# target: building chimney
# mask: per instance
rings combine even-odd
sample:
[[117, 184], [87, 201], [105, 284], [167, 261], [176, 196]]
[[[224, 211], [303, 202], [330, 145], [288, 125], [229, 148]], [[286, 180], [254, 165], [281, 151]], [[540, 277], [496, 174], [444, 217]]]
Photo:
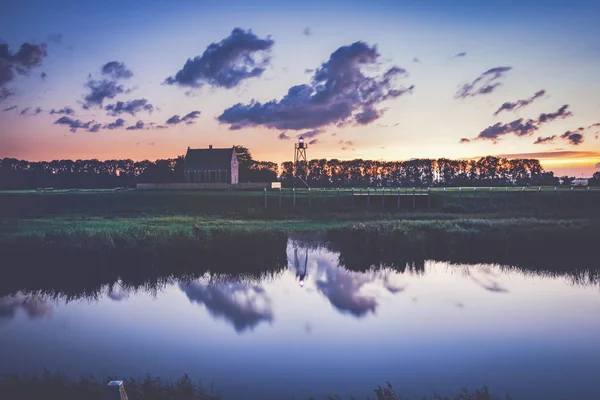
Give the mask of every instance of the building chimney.
[[212, 149], [213, 147], [213, 146], [211, 143], [209, 146], [209, 149]]

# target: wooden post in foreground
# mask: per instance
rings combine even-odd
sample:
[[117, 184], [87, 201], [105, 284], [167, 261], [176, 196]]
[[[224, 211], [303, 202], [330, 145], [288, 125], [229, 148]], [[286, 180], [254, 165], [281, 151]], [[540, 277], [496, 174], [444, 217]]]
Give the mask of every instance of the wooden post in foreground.
[[105, 400], [128, 400], [128, 398], [122, 381], [112, 381], [107, 384], [106, 391]]
[[416, 189], [417, 188], [413, 187], [413, 209], [417, 208], [416, 207]]
[[264, 188], [264, 209], [267, 209], [267, 190], [268, 189]]

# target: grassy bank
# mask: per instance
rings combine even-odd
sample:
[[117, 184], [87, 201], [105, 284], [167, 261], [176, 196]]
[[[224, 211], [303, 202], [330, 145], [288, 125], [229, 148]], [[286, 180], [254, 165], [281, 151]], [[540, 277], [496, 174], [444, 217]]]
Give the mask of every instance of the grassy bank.
[[[14, 374], [0, 378], [0, 396], [7, 399], [16, 400], [47, 399], [74, 400], [104, 400], [106, 391], [104, 380], [102, 383], [92, 377], [84, 377], [77, 380], [70, 380], [64, 374], [46, 372], [40, 376], [20, 375]], [[216, 400], [221, 398], [211, 390], [207, 390], [198, 382], [193, 381], [189, 376], [185, 375], [181, 378], [172, 382], [149, 376], [142, 379], [129, 378], [124, 380], [124, 386], [129, 400]], [[464, 389], [453, 395], [432, 395], [433, 400], [492, 400], [509, 399], [509, 397], [495, 397], [486, 386], [482, 388], [472, 391]], [[375, 398], [379, 400], [409, 400], [398, 395], [391, 385], [380, 386], [374, 390]], [[333, 394], [327, 398], [335, 400], [341, 398]], [[265, 396], [269, 395], [269, 388], [265, 388]], [[427, 400], [426, 396], [420, 399]], [[107, 382], [113, 378], [107, 378]]]
[[194, 279], [207, 273], [238, 279], [259, 279], [279, 272], [288, 266], [286, 248], [289, 236], [309, 246], [322, 246], [339, 253], [339, 265], [351, 270], [364, 271], [371, 268], [390, 267], [402, 272], [408, 268], [415, 273], [423, 272], [426, 259], [456, 263], [495, 263], [533, 273], [567, 276], [575, 283], [596, 284], [600, 281], [600, 260], [597, 245], [600, 229], [600, 220], [474, 219], [455, 218], [446, 220], [362, 221], [293, 221], [201, 220], [188, 217], [175, 224], [140, 224], [139, 219], [103, 222], [96, 226], [93, 220], [84, 228], [75, 224], [61, 223], [53, 225], [53, 229], [29, 229], [25, 221], [18, 231], [0, 235], [0, 251], [3, 261], [0, 271], [4, 277], [0, 282], [0, 296], [13, 294], [19, 291], [71, 298], [97, 296], [105, 286], [118, 282], [128, 288], [156, 288], [174, 280]]

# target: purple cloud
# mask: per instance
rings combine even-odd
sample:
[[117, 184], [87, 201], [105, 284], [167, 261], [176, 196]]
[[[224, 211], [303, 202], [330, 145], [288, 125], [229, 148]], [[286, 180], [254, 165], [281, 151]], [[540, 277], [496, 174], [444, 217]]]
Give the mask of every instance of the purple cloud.
[[249, 30], [245, 31], [236, 27], [229, 36], [218, 43], [213, 43], [208, 46], [202, 55], [188, 60], [180, 71], [173, 76], [167, 78], [164, 83], [171, 85], [178, 85], [184, 87], [198, 88], [206, 84], [211, 86], [229, 89], [237, 86], [244, 80], [262, 75], [270, 61], [269, 52], [275, 42], [269, 38], [261, 39]]
[[117, 118], [114, 122], [102, 126], [102, 129], [106, 129], [113, 130], [115, 129], [124, 127], [125, 123], [125, 120], [121, 118]]
[[180, 118], [179, 115], [174, 115], [166, 121], [166, 124], [171, 125], [176, 125], [180, 123], [184, 122], [187, 124], [193, 124], [195, 121], [199, 116], [201, 112], [199, 111], [192, 111], [184, 116], [183, 118]]
[[582, 133], [569, 131], [566, 131], [565, 133], [561, 135], [561, 138], [565, 139], [572, 145], [576, 146], [580, 144], [584, 141], [584, 137]]
[[130, 130], [141, 130], [150, 129], [150, 125], [145, 123], [141, 120], [140, 120], [134, 125], [130, 126], [125, 129]]
[[8, 44], [4, 43], [0, 43], [0, 101], [14, 95], [14, 91], [4, 87], [14, 80], [17, 74], [22, 75], [28, 75], [33, 68], [41, 66], [43, 58], [47, 55], [46, 50], [46, 44], [39, 45], [27, 43], [23, 43], [16, 53], [12, 53], [9, 48]]
[[95, 122], [93, 121], [83, 122], [78, 119], [73, 119], [67, 116], [63, 116], [54, 122], [54, 124], [64, 125], [68, 126], [71, 132], [76, 132], [78, 128], [79, 129], [90, 129], [91, 125]]
[[105, 80], [90, 80], [84, 85], [91, 91], [84, 98], [84, 107], [85, 109], [97, 106], [101, 107], [105, 99], [112, 99], [118, 95], [126, 92], [124, 86], [118, 84], [114, 81], [103, 79]]
[[504, 77], [505, 73], [511, 70], [512, 67], [505, 66], [503, 67], [498, 67], [490, 69], [483, 73], [472, 82], [468, 84], [464, 84], [457, 92], [454, 97], [457, 99], [463, 99], [469, 97], [473, 97], [484, 94], [489, 94], [502, 83], [496, 81]]
[[545, 90], [541, 90], [537, 92], [531, 97], [526, 99], [517, 100], [516, 102], [506, 102], [502, 104], [498, 110], [494, 112], [494, 116], [497, 116], [500, 112], [505, 111], [512, 111], [526, 106], [530, 104], [537, 99], [545, 95]]
[[573, 115], [571, 112], [567, 111], [568, 105], [564, 105], [553, 113], [543, 113], [535, 120], [530, 119], [526, 120], [520, 119], [505, 123], [497, 123], [487, 128], [480, 132], [476, 139], [498, 140], [500, 136], [508, 134], [513, 134], [520, 137], [525, 136], [529, 136], [536, 132], [541, 126], [557, 119], [563, 119]]
[[110, 79], [116, 81], [122, 79], [128, 79], [133, 76], [133, 72], [128, 69], [123, 62], [112, 61], [105, 64], [101, 69], [102, 74], [106, 76]]
[[283, 140], [289, 140], [292, 138], [285, 133], [287, 132], [282, 132], [278, 135], [278, 139]]
[[548, 144], [553, 143], [556, 138], [556, 135], [552, 135], [554, 136], [544, 137], [539, 137], [535, 140], [534, 144]]
[[375, 68], [380, 64], [380, 56], [375, 46], [370, 46], [363, 42], [356, 42], [348, 46], [342, 46], [332, 53], [329, 60], [316, 69], [310, 83], [291, 87], [282, 99], [262, 103], [254, 100], [248, 104], [239, 103], [227, 109], [217, 118], [221, 123], [228, 124], [232, 130], [255, 126], [263, 126], [274, 129], [290, 129], [294, 130], [322, 128], [331, 124], [342, 125], [352, 121], [357, 123], [370, 122], [383, 114], [374, 107], [386, 100], [395, 98], [412, 91], [414, 85], [407, 88], [395, 86], [395, 78], [407, 74], [403, 68], [392, 67], [380, 76], [367, 76], [362, 72], [363, 67]]
[[56, 109], [52, 109], [49, 113], [50, 115], [55, 114], [74, 115], [75, 113], [75, 111], [71, 108], [67, 106], [66, 106], [61, 109], [55, 110]]
[[118, 116], [124, 113], [127, 113], [133, 115], [140, 111], [145, 111], [149, 113], [152, 113], [154, 109], [153, 105], [149, 103], [147, 99], [135, 99], [127, 102], [119, 101], [114, 104], [110, 104], [105, 107], [105, 110], [108, 111], [107, 115], [114, 116]]

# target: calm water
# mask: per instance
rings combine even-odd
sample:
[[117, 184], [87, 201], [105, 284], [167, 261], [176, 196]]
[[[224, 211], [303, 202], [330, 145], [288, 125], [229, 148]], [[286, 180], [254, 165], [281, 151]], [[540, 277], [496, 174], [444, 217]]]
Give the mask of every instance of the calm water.
[[192, 281], [174, 281], [158, 291], [128, 291], [118, 287], [107, 288], [98, 299], [73, 301], [18, 295], [0, 298], [0, 373], [41, 371], [43, 367], [60, 370], [75, 377], [88, 373], [97, 376], [140, 376], [147, 373], [165, 378], [178, 378], [184, 373], [213, 387], [226, 398], [301, 398], [330, 394], [366, 396], [378, 385], [390, 381], [401, 394], [411, 396], [455, 391], [461, 387], [475, 388], [486, 384], [497, 394], [509, 392], [517, 399], [552, 399], [600, 398], [600, 290], [597, 284], [573, 284], [570, 279], [536, 275], [494, 265], [452, 265], [442, 262], [425, 262], [424, 270], [351, 272], [338, 266], [338, 254], [322, 249], [308, 249], [290, 240], [287, 250], [289, 269], [259, 281], [234, 281], [207, 277]]

